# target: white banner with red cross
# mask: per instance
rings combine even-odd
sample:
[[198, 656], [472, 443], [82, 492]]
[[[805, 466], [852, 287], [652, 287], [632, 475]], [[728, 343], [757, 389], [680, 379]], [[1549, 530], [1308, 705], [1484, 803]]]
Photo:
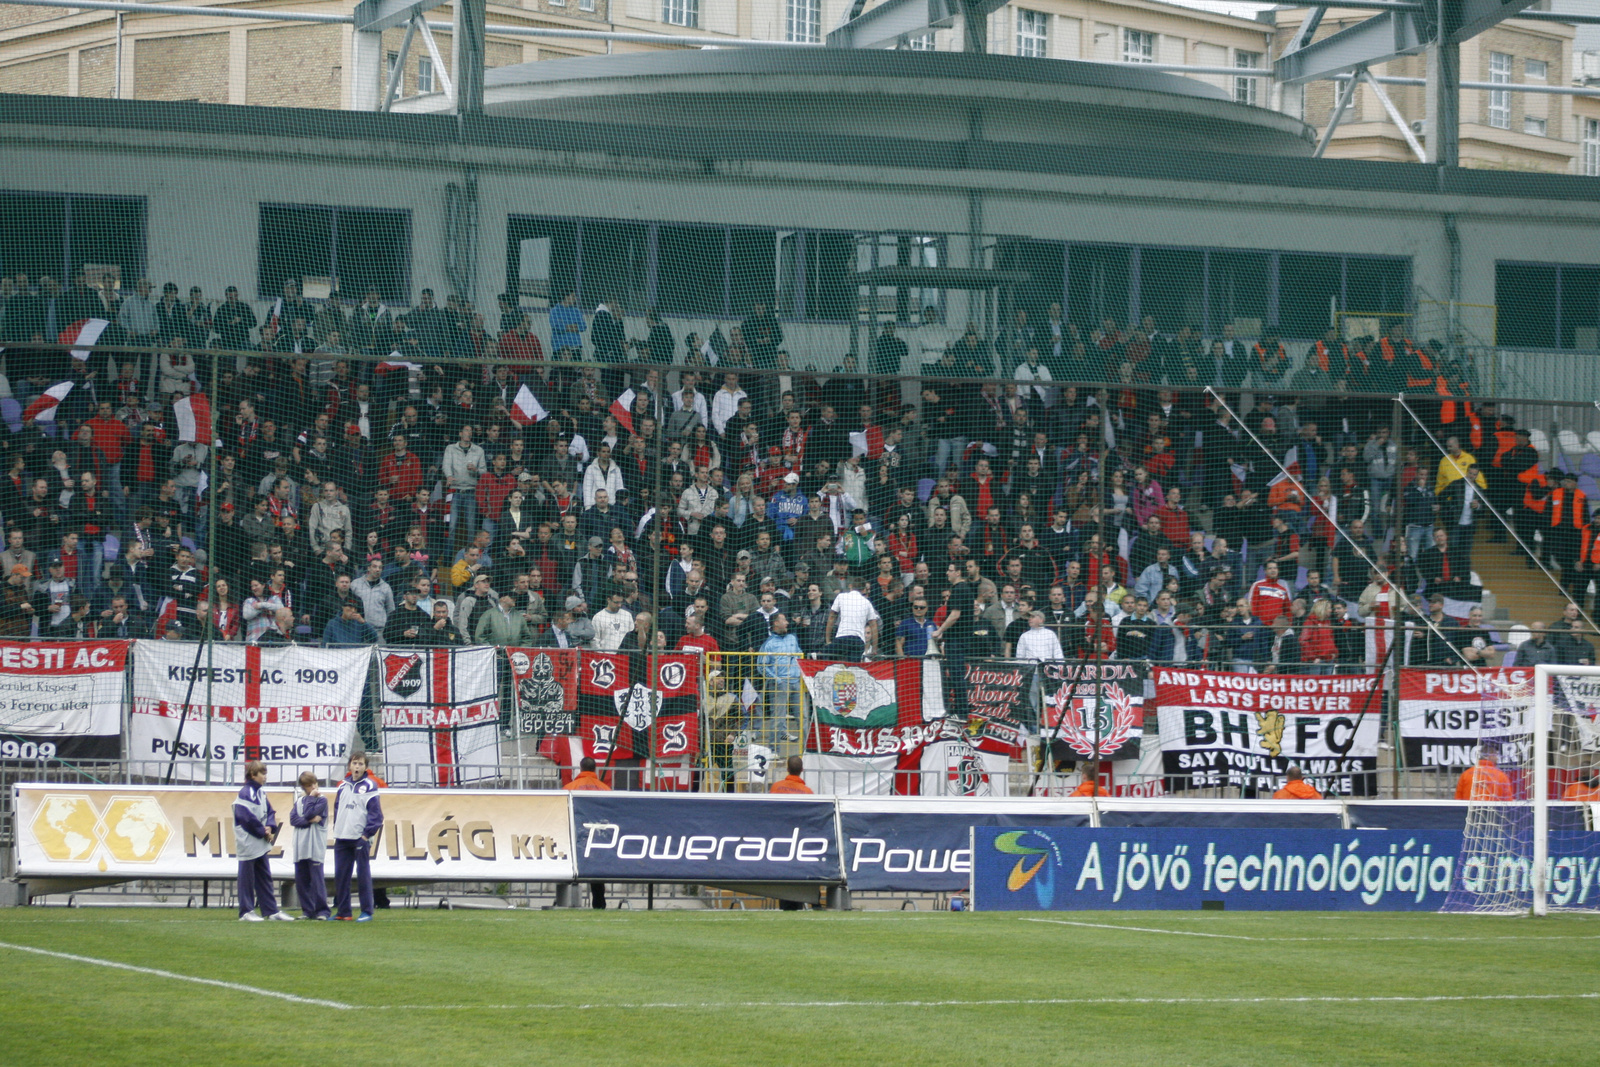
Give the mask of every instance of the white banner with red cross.
[[290, 784], [306, 769], [326, 777], [331, 766], [341, 766], [355, 729], [370, 662], [370, 650], [256, 646], [221, 643], [209, 646], [185, 642], [140, 640], [133, 644], [133, 696], [129, 732], [129, 757], [146, 773], [165, 772], [170, 764], [174, 781], [238, 782], [241, 763], [258, 758], [267, 765], [269, 784]]
[[500, 750], [500, 710], [495, 646], [455, 649], [378, 648], [379, 698], [386, 778], [391, 785], [435, 785], [443, 787], [493, 779], [499, 776]]

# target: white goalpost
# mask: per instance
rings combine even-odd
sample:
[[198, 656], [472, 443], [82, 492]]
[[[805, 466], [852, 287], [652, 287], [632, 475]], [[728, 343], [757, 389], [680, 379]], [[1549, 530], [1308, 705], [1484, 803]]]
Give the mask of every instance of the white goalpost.
[[[1550, 848], [1551, 795], [1550, 790], [1552, 743], [1555, 721], [1553, 693], [1557, 678], [1600, 678], [1600, 666], [1560, 666], [1540, 664], [1534, 669], [1532, 714], [1533, 718], [1532, 786], [1531, 911], [1535, 917], [1549, 914], [1552, 883]], [[1577, 748], [1580, 754], [1592, 745], [1593, 733], [1582, 729], [1583, 712], [1576, 705], [1575, 694], [1568, 694], [1568, 713], [1573, 714]], [[1584, 910], [1595, 910], [1600, 904], [1592, 898], [1580, 901], [1579, 906], [1588, 905]], [[1593, 773], [1593, 761], [1581, 769]], [[1587, 822], [1593, 827], [1592, 808]], [[1578, 876], [1581, 882], [1586, 871], [1580, 869]], [[1570, 900], [1562, 904], [1564, 909]]]

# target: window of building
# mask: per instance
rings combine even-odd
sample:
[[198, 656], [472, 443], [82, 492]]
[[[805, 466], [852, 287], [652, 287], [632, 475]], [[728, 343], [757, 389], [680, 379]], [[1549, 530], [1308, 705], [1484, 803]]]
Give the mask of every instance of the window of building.
[[1548, 65], [1546, 61], [1531, 59], [1524, 59], [1524, 66], [1525, 80], [1543, 82], [1548, 81]]
[[284, 281], [293, 278], [322, 278], [346, 293], [361, 292], [375, 286], [385, 302], [410, 304], [410, 214], [409, 210], [340, 208], [305, 205], [261, 204], [259, 210], [258, 237], [258, 294], [265, 299], [279, 296]]
[[386, 84], [393, 79], [395, 70], [398, 65], [399, 56], [397, 52], [391, 51], [386, 54], [385, 76]]
[[663, 0], [663, 21], [669, 24], [684, 27], [698, 28], [699, 0]]
[[591, 12], [596, 11], [596, 5], [595, 0], [579, 0], [578, 7], [580, 11]]
[[1496, 262], [1496, 343], [1512, 347], [1593, 350], [1600, 346], [1600, 266]]
[[416, 90], [418, 94], [430, 93], [434, 91], [433, 67], [431, 57], [419, 57], [418, 61]]
[[[1488, 123], [1492, 128], [1510, 129], [1510, 92], [1492, 89], [1489, 93], [1488, 110]], [[1510, 54], [1491, 52], [1489, 56], [1489, 82], [1499, 84], [1510, 84], [1513, 58]]]
[[566, 7], [566, 0], [547, 0], [548, 4], [553, 7]]
[[1134, 63], [1154, 63], [1155, 34], [1129, 29], [1123, 29], [1123, 62]]
[[1025, 57], [1044, 58], [1048, 57], [1048, 44], [1049, 14], [1042, 12], [1025, 9], [1017, 9], [1016, 36], [1016, 55]]
[[[1236, 102], [1253, 106], [1258, 104], [1259, 80], [1252, 77], [1235, 77], [1234, 82], [1234, 95]], [[1235, 68], [1254, 69], [1260, 67], [1261, 53], [1235, 50], [1234, 63]]]
[[1527, 134], [1542, 137], [1547, 135], [1547, 119], [1525, 116], [1523, 123], [1523, 132]]
[[935, 35], [931, 32], [911, 36], [906, 39], [906, 45], [909, 50], [916, 50], [931, 51], [935, 50]]
[[129, 287], [144, 274], [146, 241], [146, 200], [141, 197], [109, 197], [27, 192], [0, 192], [0, 260], [8, 274], [27, 273], [32, 280], [47, 275], [68, 286], [75, 272], [87, 266], [112, 268], [123, 287]]
[[820, 41], [821, 0], [785, 0], [785, 39], [792, 42], [816, 43]]
[[1588, 176], [1600, 176], [1600, 119], [1586, 118], [1582, 120], [1582, 130], [1581, 137], [1582, 145], [1581, 172]]

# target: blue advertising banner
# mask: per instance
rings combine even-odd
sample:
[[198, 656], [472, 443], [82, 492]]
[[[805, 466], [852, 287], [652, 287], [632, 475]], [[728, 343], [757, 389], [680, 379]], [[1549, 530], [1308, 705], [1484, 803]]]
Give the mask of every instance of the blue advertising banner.
[[[1461, 833], [1437, 830], [1360, 830], [1148, 828], [1089, 829], [976, 827], [972, 904], [975, 910], [1197, 909], [1205, 902], [1219, 902], [1228, 910], [1438, 910], [1457, 880]], [[1508, 877], [1527, 877], [1513, 862]]]
[[968, 888], [972, 869], [971, 827], [1088, 827], [1088, 813], [1042, 813], [1039, 800], [981, 802], [936, 801], [936, 808], [915, 800], [893, 804], [867, 801], [839, 802], [846, 880], [852, 890], [948, 892]]
[[832, 801], [775, 797], [747, 798], [717, 795], [660, 797], [643, 794], [579, 792], [571, 796], [578, 880], [639, 881], [840, 882], [841, 868]]

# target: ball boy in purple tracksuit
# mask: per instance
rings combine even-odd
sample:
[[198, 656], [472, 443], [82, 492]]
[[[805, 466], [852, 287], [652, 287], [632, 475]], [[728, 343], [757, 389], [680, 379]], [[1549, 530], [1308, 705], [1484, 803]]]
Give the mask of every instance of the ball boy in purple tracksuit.
[[294, 851], [297, 893], [305, 916], [309, 919], [328, 920], [331, 916], [328, 906], [323, 862], [326, 854], [329, 807], [327, 798], [320, 793], [318, 779], [314, 773], [308, 771], [300, 774], [299, 783], [303, 792], [291, 808], [290, 823], [295, 828]]
[[[238, 897], [241, 921], [259, 922], [265, 919], [290, 921], [294, 918], [278, 909], [267, 856], [271, 849], [278, 830], [275, 813], [263, 789], [268, 770], [261, 761], [253, 760], [245, 764], [245, 781], [234, 802], [233, 811], [238, 867]], [[258, 902], [263, 916], [254, 915]]]
[[371, 921], [374, 903], [370, 863], [371, 840], [384, 824], [377, 784], [368, 773], [364, 754], [350, 756], [347, 777], [338, 785], [333, 804], [333, 825], [335, 861], [335, 919], [352, 920], [350, 895], [352, 872], [357, 876], [361, 911], [355, 921]]

